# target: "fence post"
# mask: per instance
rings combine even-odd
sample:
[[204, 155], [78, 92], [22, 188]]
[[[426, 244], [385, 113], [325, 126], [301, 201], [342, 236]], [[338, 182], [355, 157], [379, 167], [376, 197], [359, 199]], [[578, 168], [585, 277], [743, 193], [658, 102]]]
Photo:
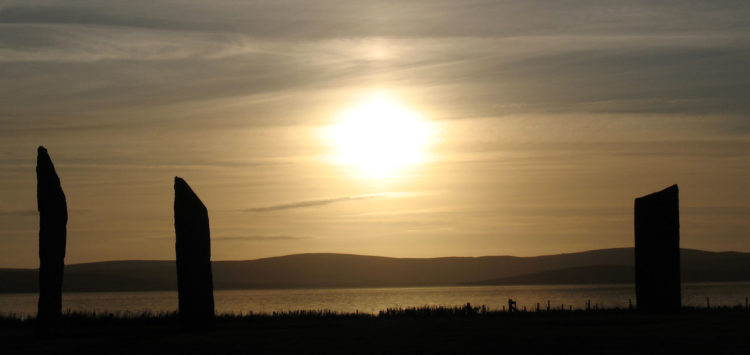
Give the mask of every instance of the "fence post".
[[517, 311], [517, 301], [513, 301], [513, 300], [509, 298], [508, 301], [508, 310], [509, 312], [513, 312]]

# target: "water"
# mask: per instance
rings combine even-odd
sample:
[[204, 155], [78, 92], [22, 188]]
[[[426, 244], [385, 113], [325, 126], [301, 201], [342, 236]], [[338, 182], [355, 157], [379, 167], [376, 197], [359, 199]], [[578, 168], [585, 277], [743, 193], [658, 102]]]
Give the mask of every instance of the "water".
[[[559, 309], [564, 303], [566, 310], [570, 305], [575, 309], [585, 309], [587, 299], [601, 308], [628, 307], [629, 300], [635, 301], [634, 285], [564, 285], [538, 286], [488, 286], [385, 288], [329, 289], [255, 290], [217, 290], [214, 294], [217, 313], [271, 313], [275, 311], [304, 310], [329, 310], [343, 312], [375, 313], [386, 308], [429, 306], [461, 306], [468, 302], [475, 306], [486, 305], [489, 309], [500, 310], [510, 297], [517, 301], [519, 309], [535, 310], [537, 302], [545, 310], [548, 299], [552, 307]], [[139, 313], [144, 311], [159, 312], [175, 311], [177, 307], [177, 291], [162, 292], [127, 292], [63, 293], [63, 310], [92, 312]], [[750, 296], [750, 283], [696, 283], [682, 285], [682, 303], [686, 306], [706, 307], [706, 297], [710, 297], [711, 307], [745, 305], [745, 296]], [[22, 317], [35, 316], [38, 294], [0, 294], [0, 314], [14, 314]]]

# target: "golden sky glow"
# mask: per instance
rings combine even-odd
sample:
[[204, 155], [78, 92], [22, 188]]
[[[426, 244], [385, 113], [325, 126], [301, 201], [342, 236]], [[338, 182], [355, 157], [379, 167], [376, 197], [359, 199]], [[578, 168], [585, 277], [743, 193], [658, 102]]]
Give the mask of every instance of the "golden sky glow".
[[297, 253], [328, 252], [407, 257], [506, 255], [528, 256], [633, 245], [633, 199], [676, 183], [680, 186], [682, 247], [699, 249], [749, 251], [750, 211], [750, 70], [750, 6], [745, 2], [665, 2], [634, 0], [621, 3], [596, 1], [364, 1], [324, 0], [249, 1], [33, 0], [0, 3], [0, 267], [36, 267], [38, 228], [34, 165], [37, 145], [46, 146], [62, 181], [69, 208], [67, 263], [123, 259], [174, 259], [173, 177], [183, 176], [209, 209], [214, 260], [248, 259]]

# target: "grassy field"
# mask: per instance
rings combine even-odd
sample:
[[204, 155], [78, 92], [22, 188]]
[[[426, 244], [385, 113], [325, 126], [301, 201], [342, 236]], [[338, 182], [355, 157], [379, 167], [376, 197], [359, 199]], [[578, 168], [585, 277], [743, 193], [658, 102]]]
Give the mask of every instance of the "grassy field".
[[743, 308], [687, 309], [677, 314], [642, 314], [626, 310], [525, 312], [512, 313], [484, 311], [480, 308], [417, 308], [382, 311], [379, 315], [359, 314], [344, 314], [322, 311], [280, 313], [268, 315], [222, 315], [217, 317], [214, 330], [182, 331], [176, 314], [65, 314], [55, 336], [41, 339], [34, 336], [34, 320], [9, 317], [0, 318], [0, 340], [3, 354], [25, 353], [132, 354], [155, 353], [345, 353], [551, 353], [719, 353], [750, 354], [750, 312]]

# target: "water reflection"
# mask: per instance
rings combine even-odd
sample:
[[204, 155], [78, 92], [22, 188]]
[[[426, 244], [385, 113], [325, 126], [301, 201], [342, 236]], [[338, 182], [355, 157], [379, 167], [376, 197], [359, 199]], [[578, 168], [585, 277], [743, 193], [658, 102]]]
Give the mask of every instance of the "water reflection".
[[[553, 308], [568, 307], [575, 309], [585, 309], [587, 300], [600, 308], [627, 307], [629, 300], [635, 301], [634, 285], [551, 285], [547, 286], [501, 286], [445, 287], [382, 288], [328, 289], [250, 290], [215, 290], [216, 313], [270, 313], [276, 311], [325, 309], [341, 312], [375, 313], [385, 308], [423, 306], [460, 306], [468, 302], [476, 306], [485, 305], [492, 310], [500, 310], [510, 297], [517, 301], [519, 309], [535, 310], [537, 302], [545, 310], [548, 299]], [[91, 293], [63, 293], [63, 310], [95, 312], [164, 312], [177, 310], [177, 291], [163, 292], [113, 292]], [[745, 303], [745, 297], [750, 296], [750, 283], [705, 283], [701, 284], [683, 284], [682, 305], [702, 307], [706, 305], [706, 297], [710, 297], [712, 306], [733, 306]], [[32, 317], [36, 311], [37, 294], [0, 294], [0, 313]]]

